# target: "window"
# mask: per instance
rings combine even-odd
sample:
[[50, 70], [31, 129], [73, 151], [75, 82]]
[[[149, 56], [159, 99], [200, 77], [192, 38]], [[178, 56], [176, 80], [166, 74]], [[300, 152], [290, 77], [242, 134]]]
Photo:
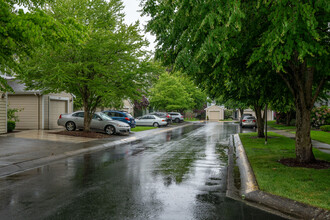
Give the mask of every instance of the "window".
[[80, 117], [84, 118], [84, 112], [79, 112], [72, 115], [75, 117]]
[[96, 114], [94, 114], [92, 118], [93, 119], [95, 119], [98, 120], [102, 118]]
[[117, 117], [124, 117], [121, 113], [117, 112], [114, 112], [114, 116]]

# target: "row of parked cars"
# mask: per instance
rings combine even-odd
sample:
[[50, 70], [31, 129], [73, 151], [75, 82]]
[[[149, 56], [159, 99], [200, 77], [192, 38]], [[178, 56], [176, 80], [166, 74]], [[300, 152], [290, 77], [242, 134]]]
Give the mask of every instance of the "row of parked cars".
[[[111, 110], [106, 111], [94, 113], [91, 123], [91, 130], [99, 131], [104, 132], [110, 135], [115, 134], [125, 133], [129, 133], [131, 128], [133, 128], [137, 125], [140, 126], [152, 126], [156, 127], [165, 126], [169, 125], [173, 121], [177, 123], [184, 121], [184, 117], [179, 113], [175, 112], [165, 113], [167, 112], [156, 112], [152, 113], [139, 117], [135, 119], [132, 115], [126, 112], [117, 111]], [[78, 111], [68, 114], [61, 114], [57, 122], [59, 126], [63, 126], [69, 131], [73, 131], [77, 129], [84, 129], [84, 111]]]

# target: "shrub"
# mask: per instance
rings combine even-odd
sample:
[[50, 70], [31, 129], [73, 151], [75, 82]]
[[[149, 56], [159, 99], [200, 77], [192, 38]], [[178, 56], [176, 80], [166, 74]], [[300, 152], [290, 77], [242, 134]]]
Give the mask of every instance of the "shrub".
[[7, 121], [7, 132], [11, 132], [15, 129], [16, 125], [16, 122], [14, 121]]
[[296, 126], [296, 119], [292, 119], [290, 122], [290, 126]]
[[232, 118], [233, 112], [232, 110], [225, 110], [224, 113], [224, 119]]
[[324, 126], [320, 126], [320, 128], [322, 131], [329, 132], [330, 130], [330, 125], [322, 125]]
[[311, 113], [311, 122], [313, 127], [319, 127], [323, 125], [329, 125], [330, 123], [330, 110], [328, 106], [323, 106], [314, 108], [313, 109]]
[[23, 110], [24, 109], [11, 108], [10, 109], [8, 105], [7, 112], [7, 119], [8, 121], [12, 121], [19, 122], [19, 119], [17, 115], [15, 114], [17, 113]]

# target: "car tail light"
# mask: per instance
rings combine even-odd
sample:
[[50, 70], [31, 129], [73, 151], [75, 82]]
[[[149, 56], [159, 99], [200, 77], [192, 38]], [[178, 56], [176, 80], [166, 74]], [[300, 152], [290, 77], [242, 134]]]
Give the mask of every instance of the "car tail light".
[[164, 122], [166, 120], [161, 120]]
[[247, 120], [242, 120], [244, 122]]
[[253, 120], [253, 122], [256, 122], [256, 120]]
[[182, 118], [183, 118], [182, 114], [181, 117]]
[[170, 118], [170, 116], [168, 115], [165, 117]]
[[59, 119], [63, 118], [62, 117], [62, 114], [60, 114]]
[[129, 121], [131, 120], [127, 117], [126, 116], [125, 120]]

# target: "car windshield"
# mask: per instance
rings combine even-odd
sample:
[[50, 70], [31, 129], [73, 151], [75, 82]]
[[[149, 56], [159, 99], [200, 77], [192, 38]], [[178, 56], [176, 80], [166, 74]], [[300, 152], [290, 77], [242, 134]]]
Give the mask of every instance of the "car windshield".
[[103, 113], [99, 113], [98, 115], [103, 119], [101, 120], [114, 120], [112, 118], [107, 115]]

